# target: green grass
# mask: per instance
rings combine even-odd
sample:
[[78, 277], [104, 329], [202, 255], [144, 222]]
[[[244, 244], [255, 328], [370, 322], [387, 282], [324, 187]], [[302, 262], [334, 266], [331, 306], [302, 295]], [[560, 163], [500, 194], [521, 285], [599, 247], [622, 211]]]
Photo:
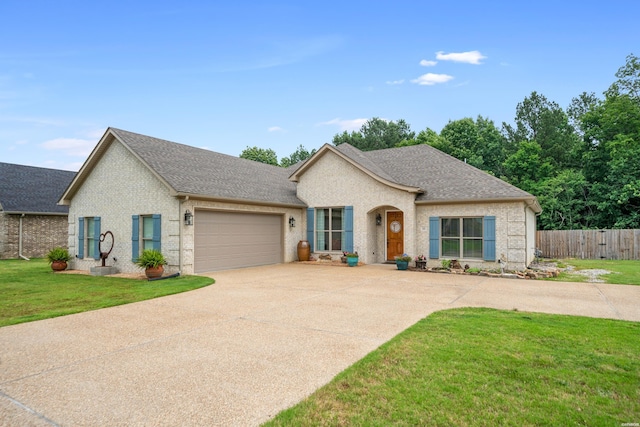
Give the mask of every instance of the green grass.
[[[560, 261], [566, 266], [573, 266], [575, 270], [598, 269], [603, 269], [612, 272], [598, 277], [606, 283], [618, 284], [640, 285], [640, 261], [636, 260], [593, 260], [571, 259], [567, 259]], [[550, 280], [576, 282], [586, 282], [588, 278], [586, 276], [569, 272], [562, 272], [559, 277]]]
[[640, 422], [640, 323], [598, 319], [483, 309], [455, 309], [434, 313], [408, 329], [340, 374], [331, 382], [297, 405], [278, 414], [267, 426], [353, 425], [380, 426], [395, 425], [402, 426], [492, 426], [497, 425], [522, 426], [619, 425]]
[[31, 261], [17, 260], [0, 260], [0, 326], [4, 326], [54, 317], [139, 301], [182, 292], [206, 286], [214, 282], [211, 278], [195, 276], [185, 276], [158, 281], [153, 281], [71, 274], [54, 273], [44, 259], [32, 259]]

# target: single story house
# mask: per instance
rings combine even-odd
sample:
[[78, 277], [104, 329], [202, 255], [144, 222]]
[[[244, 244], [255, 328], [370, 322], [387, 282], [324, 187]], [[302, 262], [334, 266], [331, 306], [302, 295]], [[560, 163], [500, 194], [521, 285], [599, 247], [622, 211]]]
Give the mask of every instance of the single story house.
[[133, 262], [145, 248], [159, 248], [169, 260], [168, 270], [189, 274], [242, 267], [296, 261], [298, 242], [308, 240], [313, 254], [330, 254], [337, 258], [345, 251], [357, 251], [363, 263], [383, 263], [403, 254], [428, 256], [430, 265], [439, 265], [442, 259], [456, 259], [471, 266], [497, 268], [499, 260], [512, 269], [523, 269], [534, 260], [536, 217], [542, 210], [534, 196], [427, 145], [420, 145], [364, 152], [348, 144], [323, 146], [308, 160], [286, 169], [113, 128], [109, 128], [62, 196], [60, 203], [69, 206], [69, 247], [74, 257], [71, 268], [87, 269], [99, 263], [99, 240], [101, 233], [112, 231], [115, 242], [108, 264], [124, 272], [140, 271]]
[[4, 163], [0, 162], [0, 259], [43, 257], [54, 247], [67, 247], [68, 237], [68, 207], [56, 204], [60, 197], [74, 177], [75, 172]]

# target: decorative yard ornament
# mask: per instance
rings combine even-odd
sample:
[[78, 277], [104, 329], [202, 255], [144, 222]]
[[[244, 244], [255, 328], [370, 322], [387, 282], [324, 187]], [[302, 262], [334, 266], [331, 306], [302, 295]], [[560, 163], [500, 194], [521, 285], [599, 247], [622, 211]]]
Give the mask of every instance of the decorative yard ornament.
[[[99, 246], [100, 258], [102, 261], [102, 267], [105, 267], [105, 263], [114, 246], [114, 237], [112, 232], [111, 231], [107, 231], [104, 233], [100, 234], [99, 241]], [[103, 251], [103, 244], [107, 236], [108, 234], [110, 237], [110, 246], [108, 251]]]

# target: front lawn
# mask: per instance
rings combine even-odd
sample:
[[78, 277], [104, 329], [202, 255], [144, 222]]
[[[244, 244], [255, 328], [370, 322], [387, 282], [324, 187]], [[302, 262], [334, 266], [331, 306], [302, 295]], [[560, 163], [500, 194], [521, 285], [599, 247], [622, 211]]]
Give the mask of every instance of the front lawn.
[[576, 270], [606, 270], [612, 272], [609, 274], [598, 275], [598, 279], [610, 284], [617, 284], [640, 285], [640, 261], [636, 260], [598, 260], [576, 259], [568, 259], [560, 261], [563, 266], [572, 266], [574, 271], [565, 271], [560, 274], [558, 278], [550, 279], [558, 281], [584, 282], [588, 282], [588, 276], [575, 273]]
[[211, 278], [196, 276], [185, 276], [158, 281], [152, 281], [73, 274], [54, 273], [44, 259], [32, 259], [31, 261], [17, 260], [0, 260], [0, 326], [4, 326], [124, 304], [182, 292], [206, 286], [214, 282]]
[[610, 320], [483, 309], [456, 309], [434, 313], [400, 334], [340, 374], [331, 382], [297, 405], [278, 414], [267, 426], [355, 425], [385, 426], [389, 425], [412, 426], [416, 425], [443, 426], [543, 425], [556, 426], [579, 425], [621, 425], [640, 421], [640, 323]]

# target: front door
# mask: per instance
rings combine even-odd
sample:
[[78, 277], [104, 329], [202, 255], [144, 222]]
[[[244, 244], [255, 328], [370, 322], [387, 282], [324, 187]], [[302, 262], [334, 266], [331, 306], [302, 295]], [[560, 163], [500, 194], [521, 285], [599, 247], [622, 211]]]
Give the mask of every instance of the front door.
[[399, 211], [395, 211], [393, 212], [387, 212], [386, 228], [387, 238], [387, 260], [392, 261], [394, 260], [396, 256], [401, 256], [404, 251], [404, 235], [403, 212]]

